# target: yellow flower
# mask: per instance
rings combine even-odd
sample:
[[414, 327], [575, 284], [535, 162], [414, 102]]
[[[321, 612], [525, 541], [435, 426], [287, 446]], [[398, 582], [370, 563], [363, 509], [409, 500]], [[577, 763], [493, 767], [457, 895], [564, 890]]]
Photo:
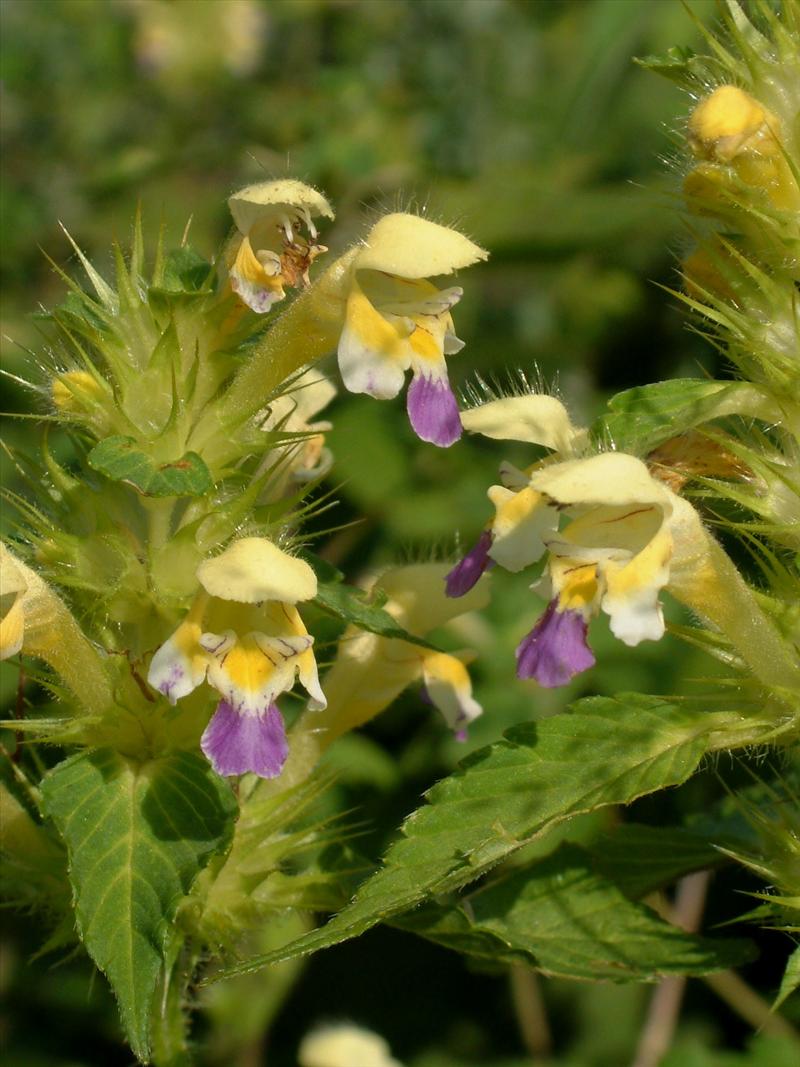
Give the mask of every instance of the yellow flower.
[[29, 586], [19, 566], [4, 546], [0, 546], [1, 551], [0, 556], [0, 661], [13, 656], [22, 650], [25, 624], [24, 598]]
[[[329, 421], [312, 421], [315, 416], [332, 401], [336, 394], [335, 386], [319, 371], [312, 369], [297, 378], [288, 390], [271, 403], [260, 422], [261, 430], [288, 435], [287, 459], [277, 468], [275, 478], [270, 487], [274, 494], [279, 494], [289, 480], [301, 483], [320, 478], [330, 469], [332, 457], [325, 445], [325, 433], [332, 428]], [[274, 464], [274, 457], [269, 453], [264, 464]]]
[[[324, 744], [329, 744], [342, 733], [368, 721], [391, 703], [409, 685], [419, 681], [424, 684], [427, 697], [443, 715], [448, 724], [460, 736], [471, 721], [481, 713], [480, 705], [472, 697], [471, 684], [463, 660], [469, 657], [436, 652], [400, 639], [384, 637], [349, 627], [341, 639], [336, 659], [323, 681], [329, 706], [324, 718]], [[478, 584], [463, 601], [455, 602], [444, 595], [443, 580], [448, 565], [436, 563], [410, 565], [386, 571], [372, 587], [387, 597], [384, 609], [409, 633], [421, 637], [465, 612], [485, 607], [489, 593], [483, 583]]]
[[450, 311], [463, 294], [459, 287], [437, 288], [429, 278], [448, 274], [486, 258], [487, 253], [457, 231], [406, 213], [393, 213], [376, 222], [350, 265], [344, 323], [338, 346], [339, 366], [346, 389], [381, 399], [394, 398], [402, 388], [409, 368], [413, 377], [406, 398], [411, 425], [420, 438], [446, 448], [461, 436], [461, 426], [457, 404], [449, 384], [445, 356], [457, 353], [464, 345], [455, 335]]
[[392, 1056], [387, 1042], [375, 1033], [347, 1023], [320, 1028], [303, 1039], [298, 1054], [299, 1067], [402, 1067]]
[[39, 574], [11, 553], [5, 545], [0, 542], [0, 660], [21, 653], [40, 658], [52, 667], [75, 695], [82, 708], [94, 713], [103, 713], [114, 701], [102, 656], [83, 634], [66, 605]]
[[285, 286], [293, 287], [309, 285], [308, 269], [315, 258], [327, 249], [316, 242], [317, 232], [313, 219], [318, 216], [334, 218], [332, 209], [324, 196], [309, 186], [295, 180], [286, 179], [247, 186], [229, 198], [228, 203], [240, 237], [230, 256], [229, 269], [232, 288], [251, 309], [260, 314], [269, 311], [273, 303], [285, 297]]
[[[503, 484], [490, 487], [488, 495], [496, 514], [476, 544], [446, 577], [446, 592], [449, 597], [459, 597], [469, 590], [488, 567], [495, 563], [512, 572], [520, 571], [539, 558], [545, 550], [543, 538], [557, 527], [557, 514], [545, 505], [543, 495], [529, 484], [530, 475], [541, 466], [537, 463], [526, 471], [521, 471], [504, 462], [500, 471]], [[462, 422], [467, 430], [497, 440], [514, 440], [546, 447], [555, 453], [553, 458], [574, 456], [581, 452], [587, 440], [586, 430], [573, 424], [563, 404], [555, 398], [544, 394], [528, 394], [489, 401], [463, 413]]]
[[518, 676], [537, 679], [544, 686], [560, 686], [595, 662], [587, 641], [588, 620], [601, 611], [609, 617], [611, 633], [628, 645], [660, 638], [665, 630], [659, 598], [664, 589], [727, 635], [744, 662], [764, 681], [789, 689], [798, 687], [798, 670], [772, 622], [764, 613], [733, 563], [705, 528], [696, 510], [652, 474], [644, 463], [632, 456], [614, 451], [579, 459], [586, 442], [585, 432], [571, 426], [564, 410], [533, 397], [494, 401], [464, 415], [466, 427], [502, 439], [509, 437], [567, 451], [550, 455], [524, 471], [503, 465], [504, 484], [488, 490], [496, 512], [477, 543], [446, 577], [447, 596], [463, 597], [492, 563], [516, 572], [545, 556], [545, 574], [536, 587], [550, 600], [544, 614], [517, 647]]
[[103, 397], [104, 391], [96, 377], [85, 371], [79, 370], [74, 370], [61, 373], [53, 380], [51, 389], [54, 404], [59, 410], [74, 413], [82, 413]]
[[781, 148], [782, 129], [779, 118], [743, 90], [731, 85], [722, 85], [700, 103], [689, 118], [688, 142], [696, 156], [709, 162], [702, 163], [686, 177], [684, 189], [687, 199], [702, 210], [704, 201], [713, 209], [716, 204], [729, 205], [733, 202], [728, 192], [729, 178], [726, 172], [730, 167], [738, 180], [748, 186], [765, 191], [776, 206], [785, 209], [796, 207], [798, 200], [797, 184]]
[[779, 132], [779, 120], [748, 93], [732, 85], [724, 85], [719, 87], [695, 108], [689, 120], [689, 143], [696, 156], [718, 162], [729, 162], [744, 153], [750, 152], [762, 155], [776, 155], [780, 151], [776, 136]]
[[325, 708], [326, 701], [319, 684], [311, 637], [307, 632], [295, 605], [316, 596], [316, 577], [310, 567], [263, 538], [244, 538], [234, 543], [218, 556], [203, 562], [196, 573], [201, 588], [186, 618], [153, 656], [147, 680], [173, 703], [190, 693], [206, 679], [222, 697], [200, 743], [216, 771], [224, 776], [252, 772], [264, 778], [279, 774], [288, 753], [283, 720], [275, 702], [278, 696], [293, 687], [296, 675], [309, 694], [314, 708]]
[[495, 440], [509, 440], [540, 445], [556, 452], [566, 458], [580, 453], [587, 440], [587, 430], [574, 425], [565, 407], [557, 398], [544, 394], [532, 394], [504, 397], [489, 401], [462, 413], [462, 423], [469, 433], [477, 433]]
[[664, 622], [657, 595], [668, 582], [673, 543], [668, 521], [673, 511], [668, 491], [652, 477], [641, 460], [621, 453], [609, 453], [553, 465], [533, 475], [530, 482], [542, 495], [545, 507], [556, 508], [572, 520], [562, 529], [544, 538], [550, 556], [549, 583], [555, 596], [559, 597], [559, 610], [579, 611], [586, 616], [600, 609], [609, 616], [612, 633], [627, 644], [636, 646], [642, 639], [657, 640], [664, 634]]
[[595, 662], [587, 641], [588, 620], [601, 610], [609, 616], [612, 633], [628, 645], [660, 638], [665, 629], [658, 595], [669, 579], [673, 542], [669, 521], [674, 507], [668, 489], [654, 479], [640, 460], [621, 453], [607, 453], [586, 458], [560, 459], [584, 448], [585, 432], [573, 426], [561, 404], [548, 397], [528, 396], [495, 401], [474, 410], [465, 420], [468, 427], [492, 437], [515, 437], [560, 451], [525, 471], [508, 471], [505, 486], [493, 486], [487, 491], [496, 513], [478, 543], [446, 576], [446, 594], [458, 598], [494, 562], [515, 573], [546, 556], [546, 573], [538, 586], [550, 602], [543, 616], [517, 647], [518, 676], [537, 679], [543, 686], [560, 686]]

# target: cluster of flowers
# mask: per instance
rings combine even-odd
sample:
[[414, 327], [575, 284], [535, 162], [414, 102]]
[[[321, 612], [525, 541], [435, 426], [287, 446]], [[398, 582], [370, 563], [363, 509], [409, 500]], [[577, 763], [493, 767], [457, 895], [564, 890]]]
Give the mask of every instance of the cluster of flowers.
[[[713, 606], [714, 544], [693, 509], [636, 457], [611, 450], [593, 454], [587, 431], [573, 424], [562, 404], [553, 397], [533, 394], [494, 399], [461, 413], [449, 383], [446, 359], [464, 346], [455, 334], [452, 313], [463, 289], [432, 282], [486, 258], [486, 253], [459, 232], [407, 213], [392, 213], [377, 221], [361, 244], [343, 255], [312, 289], [332, 292], [339, 369], [346, 389], [381, 399], [397, 397], [411, 371], [406, 405], [411, 426], [422, 440], [448, 448], [466, 431], [541, 446], [549, 453], [523, 471], [506, 464], [488, 494], [495, 513], [474, 547], [452, 570], [435, 564], [400, 569], [379, 579], [387, 610], [416, 637], [480, 602], [485, 571], [495, 564], [515, 573], [544, 560], [544, 571], [533, 587], [549, 601], [543, 614], [517, 648], [517, 674], [547, 687], [561, 686], [596, 662], [586, 638], [591, 617], [605, 612], [614, 635], [629, 646], [660, 638], [665, 630], [659, 597], [665, 588], [693, 607], [702, 599]], [[310, 565], [263, 537], [242, 537], [196, 569], [196, 596], [184, 620], [151, 658], [147, 681], [173, 704], [206, 681], [219, 693], [220, 701], [202, 737], [201, 747], [220, 775], [254, 774], [267, 778], [280, 774], [289, 753], [284, 723], [276, 701], [300, 680], [310, 699], [309, 710], [324, 710], [331, 698], [348, 705], [347, 728], [367, 720], [416, 678], [459, 736], [482, 709], [473, 698], [463, 655], [450, 656], [407, 641], [347, 630], [336, 661], [320, 687], [312, 640], [297, 608], [317, 595], [317, 579]], [[308, 289], [310, 265], [327, 249], [319, 241], [315, 219], [334, 217], [322, 194], [297, 180], [249, 185], [228, 200], [236, 229], [223, 262], [223, 288], [242, 314], [266, 315], [293, 288]], [[757, 185], [778, 201], [789, 187], [777, 118], [740, 89], [724, 85], [698, 106], [689, 123], [689, 145], [701, 160], [687, 182], [687, 195], [731, 177]], [[333, 386], [321, 375], [308, 371], [260, 417], [260, 427], [293, 434], [291, 472], [298, 482], [321, 476], [330, 462], [323, 439], [328, 423], [311, 421], [333, 396]], [[34, 574], [10, 557], [0, 591], [10, 607], [0, 625], [0, 655], [13, 655], [23, 647], [25, 608]], [[63, 411], [80, 402], [81, 371], [64, 373], [53, 385], [53, 400]], [[336, 715], [325, 728], [336, 733]]]
[[[407, 402], [411, 424], [422, 439], [447, 447], [467, 431], [543, 445], [553, 454], [524, 473], [505, 464], [501, 484], [488, 491], [497, 512], [476, 546], [454, 569], [406, 568], [401, 581], [383, 580], [392, 587], [389, 610], [418, 633], [443, 598], [432, 582], [444, 579], [446, 598], [461, 597], [474, 587], [492, 562], [518, 572], [548, 553], [547, 573], [537, 587], [551, 598], [544, 615], [517, 649], [518, 674], [547, 686], [562, 685], [595, 662], [586, 640], [588, 620], [601, 609], [609, 615], [613, 633], [629, 645], [662, 636], [664, 625], [658, 597], [669, 578], [674, 551], [672, 494], [635, 457], [614, 453], [583, 457], [587, 433], [573, 425], [560, 401], [545, 395], [509, 397], [460, 413], [449, 385], [445, 357], [460, 350], [450, 313], [463, 292], [457, 286], [439, 290], [429, 279], [476, 262], [485, 254], [460, 234], [411, 215], [397, 214], [380, 219], [350, 262], [337, 360], [346, 388], [382, 399], [397, 396], [409, 368], [413, 375]], [[201, 589], [186, 619], [152, 659], [148, 681], [174, 703], [207, 679], [222, 698], [203, 736], [201, 747], [221, 775], [252, 771], [266, 778], [280, 773], [287, 755], [286, 737], [276, 698], [293, 687], [297, 674], [310, 697], [310, 708], [326, 708], [309, 637], [296, 606], [315, 597], [316, 581], [312, 568], [263, 539], [245, 538], [201, 565], [197, 575]], [[285, 296], [286, 287], [308, 284], [308, 267], [323, 250], [313, 218], [333, 216], [325, 198], [298, 182], [275, 182], [246, 188], [230, 199], [238, 235], [227, 257], [231, 288], [252, 311], [262, 315]], [[351, 630], [324, 687], [351, 702], [349, 721], [366, 721], [416, 676], [462, 738], [466, 724], [480, 713], [461, 658]], [[410, 619], [408, 603], [413, 600], [420, 618]]]
[[[446, 448], [460, 438], [462, 430], [457, 403], [450, 386], [445, 357], [459, 352], [464, 344], [455, 336], [451, 310], [464, 294], [460, 287], [437, 288], [428, 278], [444, 276], [486, 258], [486, 253], [459, 232], [406, 213], [384, 215], [372, 228], [363, 244], [348, 260], [344, 288], [345, 312], [338, 345], [338, 364], [346, 389], [384, 400], [398, 396], [409, 369], [413, 377], [406, 397], [410, 423], [421, 439]], [[262, 315], [285, 296], [286, 288], [309, 284], [308, 268], [326, 248], [319, 243], [314, 217], [334, 218], [330, 205], [320, 193], [300, 182], [288, 180], [249, 186], [228, 200], [238, 233], [229, 257], [230, 286], [251, 310]]]
[[536, 679], [544, 687], [561, 686], [596, 662], [587, 642], [588, 621], [601, 610], [609, 616], [612, 633], [629, 646], [662, 637], [665, 628], [658, 594], [668, 583], [676, 551], [674, 516], [679, 499], [651, 475], [643, 461], [616, 451], [581, 457], [587, 438], [586, 432], [573, 426], [564, 407], [552, 396], [530, 395], [493, 400], [464, 414], [467, 428], [492, 438], [523, 441], [551, 449], [550, 455], [524, 471], [505, 463], [501, 468], [502, 484], [492, 486], [487, 493], [496, 513], [474, 546], [446, 577], [448, 596], [462, 597], [493, 563], [516, 573], [547, 556], [544, 574], [533, 587], [549, 600], [543, 616], [516, 648], [518, 677]]
[[[309, 710], [324, 710], [329, 704], [320, 686], [312, 643], [296, 606], [315, 597], [318, 583], [311, 567], [264, 538], [241, 538], [197, 569], [199, 591], [184, 621], [152, 657], [147, 681], [173, 704], [207, 680], [222, 697], [200, 743], [218, 774], [236, 775], [248, 772], [267, 778], [280, 774], [288, 754], [285, 726], [275, 700], [299, 679], [310, 699]], [[348, 261], [342, 288], [343, 311], [337, 359], [346, 388], [381, 399], [396, 397], [410, 368], [412, 375], [407, 404], [411, 425], [421, 438], [446, 448], [460, 437], [462, 430], [457, 403], [449, 384], [445, 357], [460, 350], [450, 311], [462, 294], [461, 288], [438, 289], [427, 277], [445, 275], [486, 257], [483, 251], [458, 232], [400, 212], [383, 217]], [[314, 218], [334, 216], [324, 196], [301, 182], [286, 180], [248, 186], [229, 199], [238, 234], [230, 246], [226, 263], [230, 288], [250, 310], [262, 316], [286, 296], [286, 289], [309, 286], [308, 267], [322, 253]], [[462, 657], [426, 649], [407, 641], [380, 638], [351, 629], [343, 638], [341, 654], [326, 680], [326, 693], [341, 690], [350, 721], [366, 721], [415, 679], [424, 682], [424, 693], [462, 738], [466, 724], [480, 713]], [[290, 392], [273, 403], [261, 428], [277, 427], [302, 439], [291, 462], [296, 480], [318, 477], [328, 465], [323, 433], [329, 424], [310, 421], [335, 393], [323, 375], [308, 371]], [[389, 598], [384, 609], [418, 637], [432, 626], [431, 598], [441, 600], [442, 570], [435, 564], [390, 571], [380, 582]], [[421, 590], [426, 611], [412, 618]], [[441, 622], [461, 612], [445, 604]]]

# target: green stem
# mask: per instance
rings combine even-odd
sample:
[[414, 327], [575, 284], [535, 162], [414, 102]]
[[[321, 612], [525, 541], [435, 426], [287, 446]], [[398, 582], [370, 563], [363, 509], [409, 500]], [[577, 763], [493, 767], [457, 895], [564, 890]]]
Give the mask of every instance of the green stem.
[[187, 990], [196, 961], [194, 954], [181, 950], [182, 941], [177, 940], [168, 954], [162, 980], [156, 992], [152, 1015], [152, 1063], [157, 1067], [191, 1067], [193, 1059], [189, 1047], [189, 1020], [186, 1006]]
[[800, 665], [772, 620], [765, 615], [754, 595], [729, 557], [703, 526], [696, 512], [686, 501], [673, 496], [675, 539], [681, 548], [672, 570], [667, 588], [675, 597], [702, 618], [708, 620], [727, 637], [740, 657], [761, 683], [777, 694], [800, 690]]
[[233, 430], [261, 410], [282, 384], [301, 368], [313, 364], [336, 349], [343, 324], [351, 264], [359, 249], [355, 248], [341, 256], [312, 286], [301, 293], [254, 347], [247, 362], [238, 373], [219, 405], [200, 420], [189, 440], [188, 447], [200, 453], [208, 465], [216, 468], [235, 455], [238, 447]]

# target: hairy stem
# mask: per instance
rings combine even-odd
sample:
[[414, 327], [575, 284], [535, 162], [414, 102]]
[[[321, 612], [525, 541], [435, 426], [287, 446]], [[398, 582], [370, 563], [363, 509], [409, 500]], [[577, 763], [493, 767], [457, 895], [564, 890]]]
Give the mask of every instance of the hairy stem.
[[190, 1067], [193, 1059], [190, 1053], [188, 1040], [189, 1022], [185, 1004], [188, 987], [195, 962], [191, 955], [181, 950], [181, 942], [177, 941], [168, 957], [161, 983], [156, 992], [152, 1016], [152, 1063], [157, 1067]]

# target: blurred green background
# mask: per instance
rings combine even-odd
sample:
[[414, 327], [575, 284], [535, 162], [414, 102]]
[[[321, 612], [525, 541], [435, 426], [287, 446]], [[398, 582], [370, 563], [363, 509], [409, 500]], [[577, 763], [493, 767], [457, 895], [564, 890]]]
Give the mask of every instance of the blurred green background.
[[[31, 312], [59, 301], [64, 287], [41, 251], [77, 275], [61, 221], [101, 269], [110, 272], [110, 241], [126, 238], [138, 200], [151, 239], [163, 222], [177, 245], [190, 218], [189, 241], [206, 257], [217, 253], [229, 227], [225, 196], [248, 181], [291, 174], [323, 188], [337, 209], [337, 223], [322, 235], [334, 253], [361, 234], [379, 209], [409, 208], [460, 227], [491, 252], [491, 260], [460, 277], [466, 293], [454, 316], [466, 349], [450, 366], [455, 385], [463, 389], [478, 374], [503, 381], [509, 370], [558, 390], [578, 419], [588, 420], [614, 391], [662, 377], [716, 370], [712, 351], [688, 331], [674, 300], [657, 287], [676, 284], [675, 268], [689, 241], [676, 209], [682, 121], [691, 104], [675, 88], [633, 65], [632, 57], [700, 43], [699, 30], [677, 0], [2, 0], [2, 325], [5, 369], [24, 375], [25, 351], [43, 344]], [[294, 985], [263, 974], [215, 1009], [205, 1063], [289, 1067], [302, 1034], [319, 1021], [348, 1017], [385, 1033], [402, 1062], [418, 1067], [527, 1063], [505, 974], [477, 973], [459, 957], [392, 930], [380, 930], [313, 960]], [[471, 544], [488, 516], [485, 494], [501, 457], [525, 462], [525, 451], [470, 439], [447, 453], [416, 441], [407, 428], [403, 405], [344, 396], [332, 406], [336, 525], [361, 520], [329, 539], [324, 553], [355, 580], [369, 567]], [[557, 712], [569, 698], [590, 693], [687, 691], [713, 668], [671, 637], [631, 652], [611, 639], [602, 621], [592, 629], [599, 665], [564, 691], [544, 692], [513, 677], [513, 648], [542, 608], [523, 582], [497, 573], [492, 606], [484, 619], [466, 619], [449, 641], [480, 652], [472, 673], [486, 713], [473, 729], [468, 748], [494, 741], [512, 723]], [[0, 1031], [13, 1067], [126, 1063], [109, 994], [81, 959], [26, 961], [39, 944], [35, 930], [7, 920], [0, 953], [0, 988], [7, 1000]], [[338, 805], [360, 809], [370, 829], [361, 847], [375, 858], [402, 818], [464, 752], [410, 693], [359, 738], [345, 739], [338, 751]], [[609, 1067], [629, 1061], [648, 995], [646, 988], [544, 983], [557, 1063], [570, 1067]], [[786, 1049], [767, 1038], [746, 1054], [747, 1028], [698, 983], [691, 991], [671, 1064], [692, 1067], [745, 1064], [788, 1065]], [[653, 823], [699, 806], [719, 789], [711, 770], [645, 813]], [[717, 880], [709, 910], [728, 919], [742, 910], [731, 893], [758, 885], [732, 873]], [[45, 402], [5, 382], [3, 410], [46, 410]], [[767, 993], [778, 983], [783, 955], [771, 965], [767, 954], [748, 977]], [[4, 440], [23, 448], [29, 424], [5, 419]], [[289, 997], [267, 1041], [264, 1026], [284, 995]], [[695, 0], [691, 11], [708, 20], [713, 4]], [[2, 679], [7, 697], [16, 681], [7, 671]]]

